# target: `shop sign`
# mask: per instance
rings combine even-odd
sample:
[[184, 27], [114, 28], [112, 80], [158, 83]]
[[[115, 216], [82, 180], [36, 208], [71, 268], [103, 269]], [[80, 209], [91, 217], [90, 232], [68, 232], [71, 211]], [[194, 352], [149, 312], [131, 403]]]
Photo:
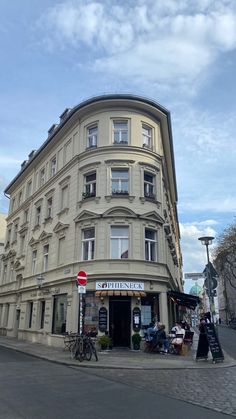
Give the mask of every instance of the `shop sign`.
[[141, 310], [137, 307], [136, 306], [133, 310], [133, 329], [135, 332], [139, 332], [141, 327]]
[[144, 283], [138, 282], [115, 281], [103, 281], [101, 282], [96, 282], [96, 290], [130, 290], [139, 291], [144, 290]]

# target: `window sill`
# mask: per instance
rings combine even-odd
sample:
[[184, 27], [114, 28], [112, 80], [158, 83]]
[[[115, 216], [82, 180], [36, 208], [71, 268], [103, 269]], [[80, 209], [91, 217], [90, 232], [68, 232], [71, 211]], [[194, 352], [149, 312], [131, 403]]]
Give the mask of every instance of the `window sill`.
[[56, 214], [58, 215], [56, 216], [62, 216], [60, 215], [67, 214], [69, 212], [69, 208], [67, 207], [65, 208], [64, 208]]
[[88, 202], [95, 201], [96, 204], [98, 204], [100, 199], [102, 198], [98, 196], [93, 196], [95, 197], [90, 197], [83, 199], [82, 200], [77, 202], [77, 206], [79, 209], [82, 205], [83, 204]]
[[135, 196], [133, 196], [126, 194], [116, 194], [112, 195], [106, 195], [105, 198], [107, 202], [110, 202], [112, 198], [113, 199], [127, 199], [131, 202], [133, 202], [135, 198]]
[[160, 208], [161, 204], [161, 202], [156, 200], [155, 198], [143, 197], [141, 197], [139, 198], [142, 203], [149, 202], [151, 202], [155, 204], [156, 206], [157, 204], [157, 208]]
[[129, 145], [128, 142], [124, 142], [120, 141], [122, 142], [113, 142], [113, 145], [116, 145], [114, 146], [119, 145], [123, 145], [121, 146], [125, 145]]

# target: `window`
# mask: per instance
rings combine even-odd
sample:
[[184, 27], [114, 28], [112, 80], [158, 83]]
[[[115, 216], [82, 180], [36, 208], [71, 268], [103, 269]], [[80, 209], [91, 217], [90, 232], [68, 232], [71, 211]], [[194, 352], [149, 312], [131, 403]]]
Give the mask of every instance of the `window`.
[[14, 231], [13, 242], [17, 242], [17, 238], [18, 228], [18, 224], [17, 222], [14, 226]]
[[146, 228], [145, 231], [145, 260], [150, 261], [156, 261], [156, 231], [149, 229]]
[[56, 156], [54, 156], [50, 163], [50, 177], [54, 176], [56, 172]]
[[98, 127], [97, 125], [94, 125], [87, 128], [87, 147], [89, 148], [93, 147], [97, 147], [97, 143]]
[[118, 121], [113, 121], [113, 142], [116, 144], [128, 144], [128, 121], [126, 120], [116, 120]]
[[23, 222], [26, 223], [29, 221], [29, 210], [28, 209], [24, 211], [24, 215]]
[[69, 187], [70, 186], [66, 185], [61, 188], [61, 210], [68, 208], [69, 191]]
[[13, 281], [14, 281], [14, 261], [11, 261], [10, 266], [10, 282]]
[[11, 228], [8, 229], [7, 240], [6, 245], [9, 245], [11, 241]]
[[12, 213], [15, 209], [15, 206], [16, 202], [15, 198], [13, 198], [11, 204], [11, 211]]
[[45, 182], [45, 170], [44, 168], [40, 170], [39, 177], [39, 187], [43, 186]]
[[22, 191], [20, 191], [18, 197], [18, 206], [20, 206], [22, 202]]
[[36, 226], [40, 225], [41, 219], [41, 206], [37, 206], [39, 207], [36, 207], [35, 224], [35, 226]]
[[7, 264], [5, 264], [3, 268], [3, 281], [1, 282], [6, 283], [7, 279]]
[[8, 303], [5, 304], [5, 309], [4, 318], [3, 327], [7, 327], [9, 318], [9, 312], [10, 304]]
[[47, 199], [47, 204], [46, 215], [46, 219], [51, 218], [52, 218], [52, 210], [53, 198], [51, 197]]
[[31, 328], [32, 326], [33, 309], [33, 302], [29, 302], [28, 305], [28, 328]]
[[27, 183], [26, 190], [26, 198], [27, 198], [31, 195], [32, 189], [32, 180], [31, 180]]
[[37, 258], [37, 250], [33, 250], [32, 253], [32, 274], [35, 274], [36, 270]]
[[43, 272], [47, 271], [48, 270], [48, 266], [49, 250], [49, 245], [45, 245], [43, 248]]
[[129, 238], [129, 227], [117, 226], [112, 226], [111, 229], [111, 258], [114, 259], [124, 259], [128, 258]]
[[45, 311], [45, 300], [44, 300], [40, 302], [40, 329], [44, 329], [44, 325]]
[[25, 250], [25, 235], [21, 235], [20, 240], [20, 254], [23, 255]]
[[155, 179], [155, 175], [151, 174], [148, 172], [144, 172], [144, 195], [145, 197], [154, 199], [155, 198], [154, 189]]
[[83, 196], [84, 198], [91, 197], [95, 197], [96, 195], [96, 172], [95, 172], [88, 174], [84, 176], [85, 181], [84, 184], [84, 191]]
[[60, 334], [65, 333], [66, 329], [66, 324], [67, 304], [67, 295], [58, 295], [54, 297], [53, 314], [53, 320], [52, 333], [55, 334]]
[[82, 259], [85, 260], [90, 260], [94, 259], [95, 238], [95, 228], [90, 228], [82, 231]]
[[59, 240], [58, 245], [58, 263], [59, 265], [64, 263], [65, 259], [65, 254], [66, 250], [65, 245], [65, 237], [61, 237]]
[[151, 148], [152, 142], [152, 130], [151, 128], [144, 124], [142, 124], [142, 142], [143, 146], [145, 146]]
[[113, 195], [120, 194], [126, 194], [126, 196], [129, 192], [128, 188], [129, 184], [129, 173], [128, 169], [112, 169], [112, 173], [111, 171], [112, 177], [112, 193]]

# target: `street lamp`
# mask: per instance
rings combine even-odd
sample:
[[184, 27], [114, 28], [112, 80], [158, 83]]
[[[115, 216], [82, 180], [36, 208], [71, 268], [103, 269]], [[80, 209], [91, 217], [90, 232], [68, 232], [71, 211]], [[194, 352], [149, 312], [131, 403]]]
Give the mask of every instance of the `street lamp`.
[[36, 282], [37, 286], [39, 289], [42, 288], [43, 283], [44, 279], [44, 278], [41, 274], [36, 277]]
[[205, 237], [201, 237], [197, 240], [200, 240], [202, 244], [206, 246], [207, 258], [207, 267], [206, 271], [207, 275], [207, 282], [208, 294], [210, 310], [211, 317], [211, 321], [213, 321], [213, 313], [212, 315], [214, 303], [214, 298], [212, 292], [213, 291], [211, 285], [212, 282], [210, 265], [209, 254], [209, 250], [208, 248], [210, 244], [211, 246], [213, 239], [214, 241], [214, 237], [208, 236], [203, 236]]

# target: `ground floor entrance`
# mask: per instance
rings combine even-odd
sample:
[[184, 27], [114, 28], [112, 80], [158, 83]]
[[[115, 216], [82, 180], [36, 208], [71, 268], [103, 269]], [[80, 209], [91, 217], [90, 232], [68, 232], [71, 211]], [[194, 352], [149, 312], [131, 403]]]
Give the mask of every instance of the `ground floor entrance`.
[[111, 337], [113, 342], [113, 346], [118, 347], [130, 347], [131, 322], [131, 297], [110, 297], [109, 302], [109, 333]]

